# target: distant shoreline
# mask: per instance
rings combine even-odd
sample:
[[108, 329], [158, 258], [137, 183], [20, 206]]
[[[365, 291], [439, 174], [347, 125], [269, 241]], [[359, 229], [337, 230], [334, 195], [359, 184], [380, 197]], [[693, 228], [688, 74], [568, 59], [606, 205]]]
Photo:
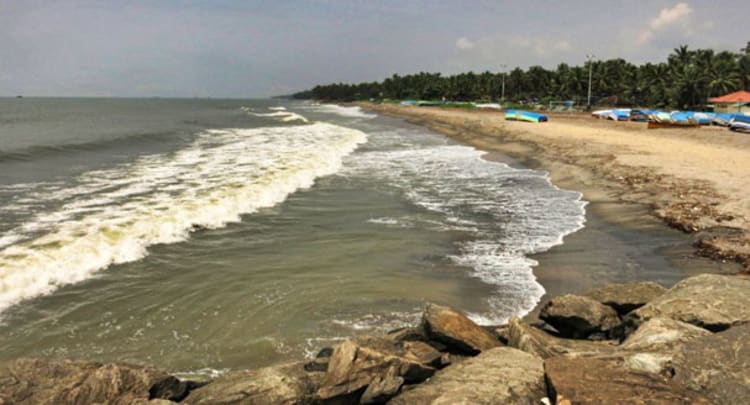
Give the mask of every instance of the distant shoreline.
[[[487, 151], [497, 151], [512, 157], [527, 166], [548, 171], [555, 185], [582, 192], [586, 200], [631, 203], [645, 206], [652, 215], [674, 228], [690, 234], [694, 240], [695, 253], [722, 263], [739, 263], [745, 272], [750, 272], [750, 204], [741, 194], [750, 188], [750, 137], [732, 133], [723, 128], [706, 127], [696, 130], [674, 129], [647, 130], [642, 123], [618, 123], [597, 120], [586, 114], [552, 114], [548, 123], [536, 124], [504, 121], [502, 112], [358, 103], [363, 109], [406, 120], [412, 123], [425, 126], [459, 141]], [[609, 220], [618, 221], [616, 212]]]

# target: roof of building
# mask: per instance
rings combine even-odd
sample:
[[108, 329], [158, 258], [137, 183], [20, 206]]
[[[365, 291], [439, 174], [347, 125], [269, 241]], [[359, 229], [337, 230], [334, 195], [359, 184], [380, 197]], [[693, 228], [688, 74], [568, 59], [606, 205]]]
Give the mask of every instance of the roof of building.
[[709, 99], [710, 102], [715, 103], [750, 103], [750, 92], [746, 91], [739, 91], [731, 93], [718, 97]]

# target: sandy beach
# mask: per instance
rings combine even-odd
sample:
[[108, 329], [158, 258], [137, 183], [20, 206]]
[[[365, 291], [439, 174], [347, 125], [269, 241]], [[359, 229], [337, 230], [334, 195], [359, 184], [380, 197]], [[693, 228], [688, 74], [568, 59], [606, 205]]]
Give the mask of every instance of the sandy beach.
[[[383, 114], [403, 118], [445, 134], [456, 140], [489, 151], [498, 151], [517, 159], [523, 164], [549, 171], [552, 181], [558, 186], [581, 191], [586, 199], [594, 203], [633, 203], [646, 206], [651, 214], [670, 225], [691, 235], [698, 254], [718, 260], [739, 263], [750, 272], [750, 150], [750, 136], [716, 127], [647, 130], [644, 123], [600, 121], [581, 113], [560, 113], [550, 115], [550, 122], [539, 124], [505, 121], [500, 112], [372, 104], [362, 103], [362, 107]], [[616, 216], [607, 219], [618, 221]]]

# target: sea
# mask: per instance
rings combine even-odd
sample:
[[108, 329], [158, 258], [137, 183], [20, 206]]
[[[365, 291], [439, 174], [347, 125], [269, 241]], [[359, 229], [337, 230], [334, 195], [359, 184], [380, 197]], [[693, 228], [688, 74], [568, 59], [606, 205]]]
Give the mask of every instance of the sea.
[[217, 375], [227, 370], [261, 366], [310, 357], [319, 349], [358, 334], [378, 334], [417, 322], [427, 301], [459, 307], [481, 324], [498, 324], [531, 311], [545, 292], [535, 276], [532, 255], [549, 249], [585, 225], [585, 203], [579, 193], [554, 187], [546, 173], [487, 158], [485, 153], [424, 128], [353, 107], [282, 100], [25, 98], [0, 101], [0, 360], [26, 356], [62, 357], [150, 364], [176, 373]]

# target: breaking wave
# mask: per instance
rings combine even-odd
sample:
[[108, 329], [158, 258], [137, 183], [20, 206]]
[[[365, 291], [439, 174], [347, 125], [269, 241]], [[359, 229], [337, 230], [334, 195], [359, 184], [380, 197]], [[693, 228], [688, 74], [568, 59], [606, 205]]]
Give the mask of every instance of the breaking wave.
[[[22, 193], [12, 207], [0, 207], [0, 217], [9, 209], [40, 212], [5, 233], [0, 246], [0, 312], [23, 300], [50, 293], [62, 285], [79, 282], [110, 266], [144, 258], [150, 245], [185, 241], [196, 228], [219, 228], [261, 208], [276, 205], [296, 190], [312, 186], [316, 178], [337, 172], [341, 167], [343, 158], [366, 141], [366, 135], [360, 131], [324, 123], [314, 123], [310, 125], [246, 129], [217, 129], [203, 132], [188, 146], [174, 153], [147, 155], [133, 162], [105, 170], [90, 171], [79, 176], [73, 186], [40, 185], [11, 190]], [[41, 212], [34, 204], [39, 201], [50, 202], [50, 208]]]

